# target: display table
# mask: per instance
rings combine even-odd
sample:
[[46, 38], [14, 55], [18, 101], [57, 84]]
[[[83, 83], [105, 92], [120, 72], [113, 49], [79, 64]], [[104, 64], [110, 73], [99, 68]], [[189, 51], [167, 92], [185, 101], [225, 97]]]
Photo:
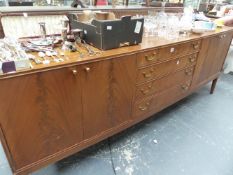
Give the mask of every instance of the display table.
[[213, 81], [211, 93], [213, 93], [217, 80], [220, 74], [232, 39], [233, 29], [226, 27], [217, 31], [200, 35], [195, 35], [177, 40], [170, 41], [159, 38], [144, 38], [140, 45], [104, 51], [97, 55], [80, 58], [79, 53], [66, 53], [64, 62], [41, 65], [33, 65], [32, 69], [0, 76], [0, 137], [12, 169], [15, 174], [26, 174], [73, 154], [85, 148], [111, 136], [147, 118], [187, 96], [209, 82]]

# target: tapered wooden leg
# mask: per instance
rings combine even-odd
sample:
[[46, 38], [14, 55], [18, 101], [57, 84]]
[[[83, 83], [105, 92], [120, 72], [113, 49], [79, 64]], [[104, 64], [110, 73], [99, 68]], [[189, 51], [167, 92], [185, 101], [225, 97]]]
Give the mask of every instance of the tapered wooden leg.
[[218, 80], [218, 78], [217, 78], [213, 80], [212, 83], [211, 87], [210, 94], [213, 94]]

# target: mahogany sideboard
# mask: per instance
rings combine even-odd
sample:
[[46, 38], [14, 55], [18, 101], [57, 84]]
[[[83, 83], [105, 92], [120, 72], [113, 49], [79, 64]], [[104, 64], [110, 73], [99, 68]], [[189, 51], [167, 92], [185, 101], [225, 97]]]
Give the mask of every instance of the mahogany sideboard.
[[140, 45], [120, 48], [102, 52], [98, 55], [81, 59], [78, 53], [69, 53], [65, 55], [70, 59], [60, 63], [52, 63], [48, 65], [35, 65], [32, 69], [15, 73], [0, 75], [0, 138], [12, 169], [15, 175], [27, 174], [70, 155], [111, 136], [147, 118], [187, 96], [209, 82], [213, 81], [211, 92], [213, 92], [225, 60], [233, 35], [233, 29], [225, 27], [217, 31], [199, 35], [194, 35], [176, 40], [170, 41], [159, 38], [144, 38]]

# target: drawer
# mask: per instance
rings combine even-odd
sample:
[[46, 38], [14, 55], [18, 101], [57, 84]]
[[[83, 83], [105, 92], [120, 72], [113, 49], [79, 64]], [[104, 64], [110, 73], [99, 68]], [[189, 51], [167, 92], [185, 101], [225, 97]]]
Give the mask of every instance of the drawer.
[[148, 97], [147, 99], [140, 100], [142, 101], [137, 101], [134, 105], [133, 112], [133, 116], [140, 116], [144, 114], [145, 114], [151, 110], [152, 106], [151, 106], [153, 102], [153, 96], [150, 96], [152, 97]]
[[175, 86], [180, 83], [185, 81], [185, 82], [190, 80], [191, 81], [193, 75], [194, 67], [190, 67], [183, 70], [179, 71], [175, 73], [160, 79], [141, 85], [137, 86], [136, 91], [136, 99], [144, 98], [149, 95], [161, 92], [173, 86]]
[[154, 63], [162, 62], [168, 60], [173, 59], [176, 57], [183, 56], [192, 53], [198, 52], [200, 49], [201, 41], [199, 40], [195, 41], [179, 44], [161, 48], [154, 49], [154, 50], [144, 52], [137, 55], [137, 63], [138, 67], [150, 65]]
[[179, 83], [178, 85], [171, 88], [163, 92], [153, 96], [151, 96], [142, 100], [138, 101], [134, 104], [133, 111], [133, 115], [135, 118], [139, 118], [152, 111], [156, 111], [157, 112], [159, 111], [168, 105], [173, 103], [177, 101], [179, 98], [181, 96], [187, 93], [191, 84], [191, 81], [185, 81], [187, 82]]
[[196, 64], [197, 54], [198, 53], [190, 55], [189, 55], [166, 62], [159, 64], [153, 65], [145, 68], [139, 69], [137, 77], [137, 82], [138, 84], [141, 83], [158, 78], [168, 74], [172, 72], [174, 72], [178, 70], [184, 69], [184, 68], [193, 66]]
[[191, 81], [188, 81], [181, 83], [178, 85], [171, 88], [166, 91], [155, 96], [154, 95], [153, 101], [152, 101], [150, 110], [156, 111], [157, 112], [166, 107], [176, 102], [184, 95], [188, 93], [191, 83]]

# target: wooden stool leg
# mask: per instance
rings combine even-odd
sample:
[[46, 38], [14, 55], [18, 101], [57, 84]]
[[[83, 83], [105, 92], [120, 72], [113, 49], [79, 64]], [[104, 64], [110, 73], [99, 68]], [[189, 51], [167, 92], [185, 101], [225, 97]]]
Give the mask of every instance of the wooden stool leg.
[[218, 78], [217, 78], [213, 80], [212, 83], [211, 87], [210, 94], [213, 94], [218, 80]]

